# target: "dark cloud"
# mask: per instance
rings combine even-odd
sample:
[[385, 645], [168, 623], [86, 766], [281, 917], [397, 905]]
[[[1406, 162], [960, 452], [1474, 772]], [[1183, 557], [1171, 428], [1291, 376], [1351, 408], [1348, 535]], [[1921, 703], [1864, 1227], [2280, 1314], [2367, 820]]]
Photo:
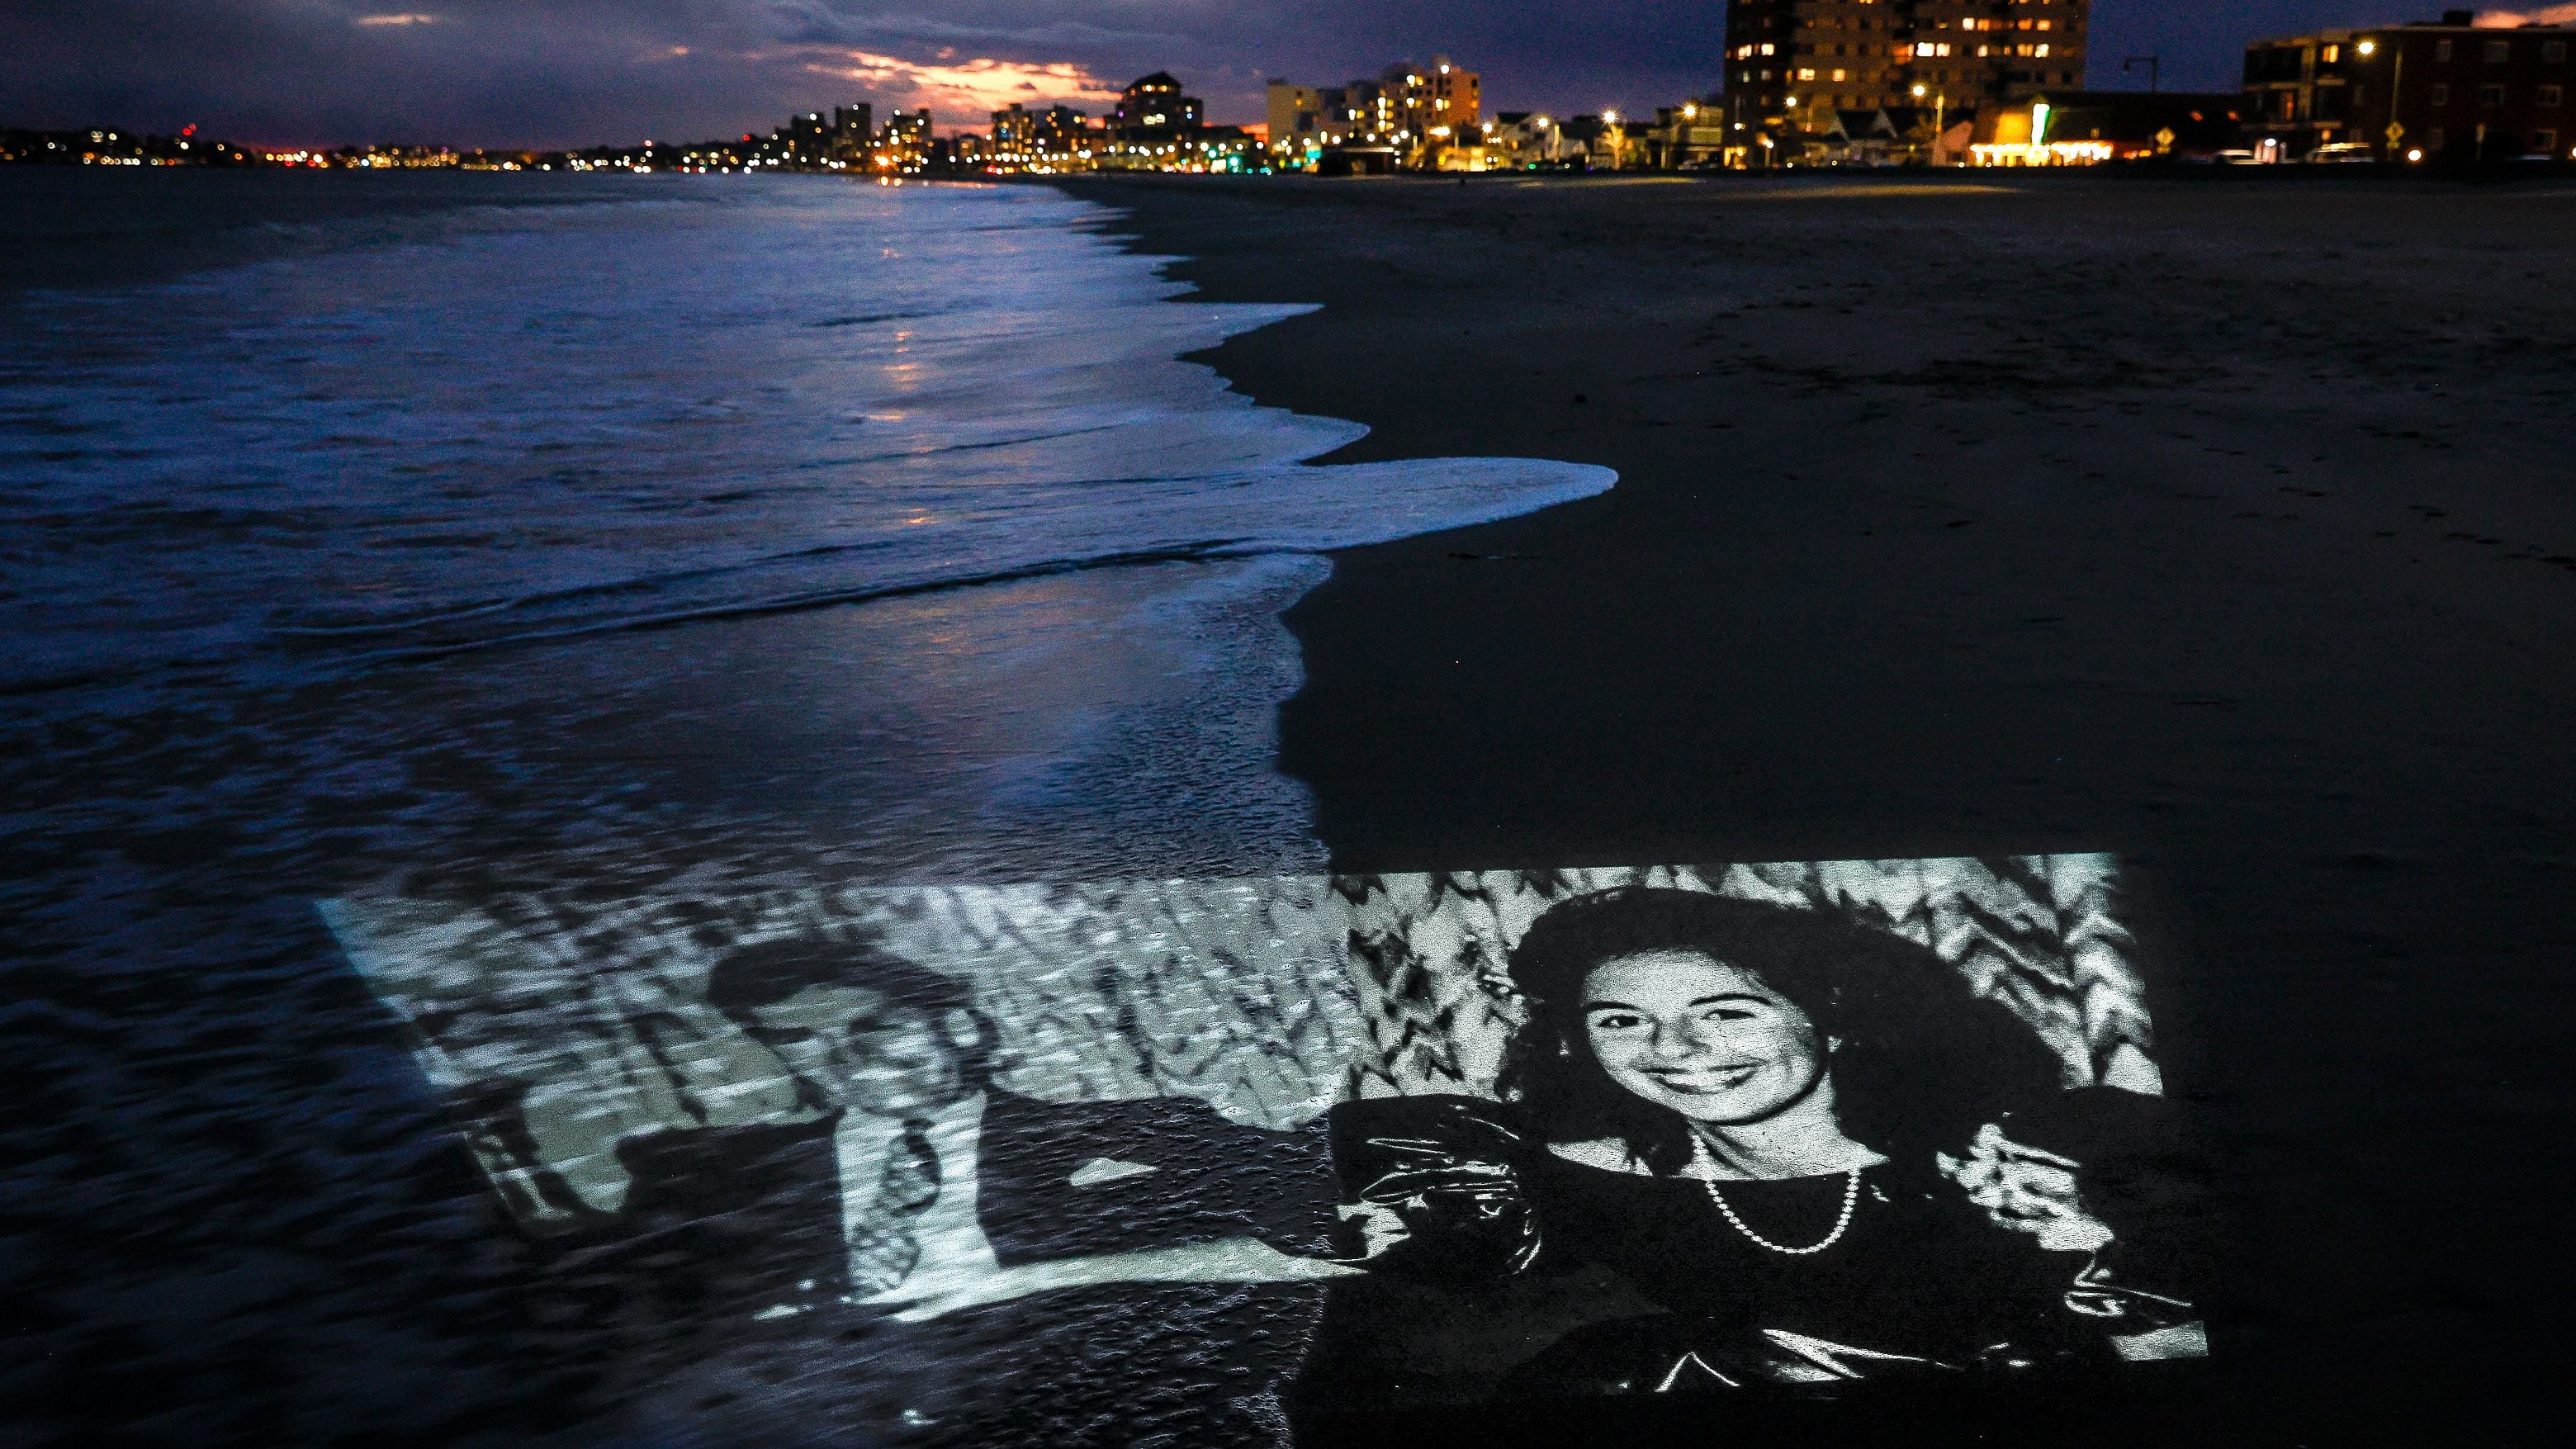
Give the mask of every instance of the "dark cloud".
[[[496, 146], [724, 135], [773, 126], [786, 112], [872, 96], [882, 105], [934, 105], [948, 122], [965, 122], [988, 95], [1089, 93], [1159, 67], [1182, 75], [1221, 118], [1255, 119], [1265, 76], [1331, 83], [1441, 51], [1484, 73], [1489, 106], [1564, 111], [1647, 108], [1712, 88], [1722, 42], [1723, 0], [1458, 0], [1438, 7], [1367, 0], [528, 0], [13, 0], [0, 8], [0, 122], [68, 126], [108, 122], [160, 130], [192, 123], [245, 140], [282, 143], [416, 139]], [[2168, 88], [2232, 88], [2244, 40], [2313, 25], [2384, 20], [2411, 10], [2395, 0], [2095, 0], [2094, 83], [2120, 85], [2123, 56], [2160, 54]]]

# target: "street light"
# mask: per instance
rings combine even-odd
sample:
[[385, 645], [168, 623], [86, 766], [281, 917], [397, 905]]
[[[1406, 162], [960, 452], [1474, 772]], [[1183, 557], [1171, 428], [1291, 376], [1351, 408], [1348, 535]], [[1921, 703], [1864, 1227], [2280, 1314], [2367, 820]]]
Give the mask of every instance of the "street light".
[[[1939, 145], [1939, 138], [1945, 129], [1946, 90], [1936, 95], [1935, 102], [1934, 148], [1937, 156]], [[1922, 83], [1916, 83], [1911, 88], [1911, 94], [1918, 102], [1926, 95], [1928, 87]]]

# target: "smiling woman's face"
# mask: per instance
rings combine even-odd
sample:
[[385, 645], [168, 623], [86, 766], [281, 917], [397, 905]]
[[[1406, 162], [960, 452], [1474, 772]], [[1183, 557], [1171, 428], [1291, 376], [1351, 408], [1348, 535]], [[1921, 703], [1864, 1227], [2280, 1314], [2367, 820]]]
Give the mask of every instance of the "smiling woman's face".
[[1596, 1059], [1614, 1081], [1632, 1094], [1713, 1126], [1763, 1121], [1808, 1098], [1825, 1075], [1824, 1049], [1812, 1020], [1758, 977], [1693, 951], [1658, 951], [1616, 958], [1593, 969], [1586, 978], [1583, 1013], [1586, 1035]]

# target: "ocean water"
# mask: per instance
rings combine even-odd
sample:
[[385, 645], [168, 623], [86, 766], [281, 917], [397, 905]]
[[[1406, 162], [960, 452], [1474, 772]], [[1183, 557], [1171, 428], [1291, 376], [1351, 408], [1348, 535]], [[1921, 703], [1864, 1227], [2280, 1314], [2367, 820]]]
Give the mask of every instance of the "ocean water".
[[[0, 1275], [41, 1353], [0, 1385], [76, 1422], [97, 1408], [190, 1432], [318, 1432], [355, 1410], [407, 1428], [504, 1421], [547, 1392], [495, 1355], [507, 1299], [489, 1205], [383, 1009], [354, 980], [310, 903], [356, 891], [555, 890], [610, 898], [834, 879], [1100, 879], [1314, 870], [1322, 861], [1302, 787], [1273, 768], [1276, 708], [1301, 679], [1279, 612], [1330, 573], [1325, 550], [1519, 513], [1610, 487], [1606, 470], [1518, 458], [1311, 466], [1362, 429], [1255, 405], [1183, 355], [1300, 309], [1196, 304], [1115, 240], [1115, 213], [1038, 188], [874, 187], [810, 178], [532, 178], [389, 178], [381, 211], [342, 177], [330, 208], [262, 219], [279, 178], [190, 178], [152, 236], [253, 230], [214, 267], [53, 268], [90, 285], [0, 293], [0, 909], [10, 929], [0, 1107], [15, 1230]], [[64, 199], [27, 247], [105, 247], [83, 215], [151, 211], [126, 190]]]
[[[1465, 459], [1317, 468], [1302, 463], [1359, 436], [1357, 425], [1254, 406], [1178, 356], [1299, 309], [1165, 303], [1177, 288], [1103, 238], [1100, 210], [1043, 190], [670, 178], [614, 205], [459, 209], [433, 234], [226, 269], [146, 290], [35, 293], [13, 309], [0, 405], [10, 589], [0, 608], [0, 667], [35, 719], [95, 726], [107, 753], [130, 752], [132, 721], [196, 715], [208, 701], [353, 689], [395, 713], [365, 721], [244, 722], [283, 754], [239, 760], [225, 793], [291, 791], [289, 778], [411, 749], [506, 697], [651, 717], [624, 674], [638, 645], [564, 654], [569, 641], [866, 604], [831, 626], [791, 626], [839, 675], [727, 680], [728, 700], [687, 704], [723, 733], [684, 744], [658, 723], [640, 748], [688, 761], [678, 789], [703, 796], [712, 760], [835, 730], [832, 766], [759, 784], [762, 815], [801, 793], [845, 845], [855, 827], [886, 860], [927, 867], [994, 863], [955, 822], [1051, 800], [1046, 820], [1010, 819], [1016, 866], [1129, 873], [1165, 862], [1028, 849], [1028, 833], [1106, 815], [1130, 843], [1142, 825], [1113, 779], [1079, 767], [1144, 737], [1210, 775], [1234, 838], [1187, 844], [1169, 865], [1284, 866], [1303, 799], [1260, 769], [1261, 726], [1230, 716], [1294, 686], [1290, 646], [1262, 621], [1320, 576], [1317, 551], [1507, 515], [1607, 487], [1604, 471], [1531, 460]], [[639, 647], [686, 673], [654, 687], [678, 692], [771, 646], [731, 631], [722, 663], [665, 641]], [[949, 825], [918, 841], [891, 825], [934, 799]], [[511, 753], [562, 728], [522, 719]], [[51, 767], [99, 764], [57, 745]], [[1170, 769], [1146, 798], [1169, 805]], [[572, 677], [599, 685], [550, 701]], [[477, 702], [444, 693], [470, 676]]]

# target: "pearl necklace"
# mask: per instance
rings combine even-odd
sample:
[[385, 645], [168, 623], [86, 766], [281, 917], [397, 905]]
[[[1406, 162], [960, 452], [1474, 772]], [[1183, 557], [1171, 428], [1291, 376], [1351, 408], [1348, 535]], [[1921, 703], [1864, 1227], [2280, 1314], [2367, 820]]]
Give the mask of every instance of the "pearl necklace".
[[1786, 1255], [1811, 1255], [1829, 1248], [1844, 1235], [1853, 1217], [1857, 1201], [1862, 1168], [1856, 1165], [1847, 1170], [1847, 1181], [1837, 1222], [1825, 1237], [1811, 1246], [1791, 1247], [1772, 1242], [1751, 1229], [1727, 1202], [1717, 1185], [1715, 1174], [1716, 1164], [1705, 1139], [1693, 1131], [1694, 1164], [1701, 1169], [1701, 1182], [1711, 1200], [1726, 1221], [1748, 1240], [1762, 1248]]

